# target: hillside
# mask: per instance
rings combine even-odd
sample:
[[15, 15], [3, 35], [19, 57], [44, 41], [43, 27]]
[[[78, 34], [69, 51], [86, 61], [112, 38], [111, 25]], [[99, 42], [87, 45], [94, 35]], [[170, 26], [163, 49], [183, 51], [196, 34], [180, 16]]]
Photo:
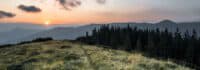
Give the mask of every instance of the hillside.
[[4, 48], [0, 48], [0, 70], [6, 70], [4, 69], [13, 70], [24, 70], [22, 69], [29, 70], [150, 70], [148, 69], [155, 70], [192, 70], [189, 68], [181, 66], [169, 61], [158, 60], [151, 58], [146, 57], [139, 53], [129, 53], [124, 51], [107, 49], [89, 45], [83, 45], [79, 43], [74, 43], [66, 41], [49, 41], [47, 42], [42, 42], [26, 44], [13, 46]]
[[[39, 32], [43, 30], [35, 29], [27, 29], [19, 28], [15, 28], [8, 31], [2, 32], [0, 32], [0, 37], [1, 41], [0, 39], [0, 44], [9, 43], [13, 43], [8, 41], [12, 40], [15, 40], [20, 39], [25, 37]], [[13, 36], [14, 35], [16, 36]]]

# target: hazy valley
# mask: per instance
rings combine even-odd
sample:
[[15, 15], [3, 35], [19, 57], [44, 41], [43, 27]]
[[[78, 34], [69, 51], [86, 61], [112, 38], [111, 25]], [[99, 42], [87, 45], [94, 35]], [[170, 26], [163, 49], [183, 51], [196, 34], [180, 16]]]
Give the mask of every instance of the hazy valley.
[[[70, 40], [74, 40], [79, 37], [84, 36], [85, 36], [86, 31], [87, 32], [91, 33], [92, 30], [96, 28], [97, 29], [104, 24], [93, 24], [78, 26], [75, 27], [73, 26], [64, 27], [60, 26], [53, 27], [46, 29], [43, 28], [43, 27], [36, 25], [34, 26], [36, 27], [27, 28], [27, 27], [32, 25], [33, 24], [28, 25], [28, 24], [23, 26], [25, 27], [21, 27], [13, 26], [15, 27], [8, 29], [5, 25], [7, 24], [3, 24], [4, 26], [4, 28], [0, 28], [0, 29], [5, 30], [7, 29], [9, 31], [0, 32], [0, 39], [1, 37], [0, 44], [18, 43], [22, 41], [28, 41], [32, 40], [36, 38], [45, 37], [51, 37], [55, 39], [56, 40], [62, 40], [66, 39]], [[127, 23], [110, 23], [106, 25], [117, 27], [119, 27], [123, 28], [128, 26], [126, 25], [130, 25], [132, 28], [136, 27], [140, 29], [147, 29], [154, 30], [158, 28], [158, 29], [163, 30], [168, 29], [168, 31], [173, 32], [174, 32], [178, 29], [183, 35], [187, 30], [191, 35], [193, 30], [196, 30], [198, 36], [200, 36], [200, 22], [191, 22], [177, 23], [169, 20], [165, 20], [157, 23], [135, 23], [131, 22]], [[10, 26], [9, 25], [9, 23], [7, 27], [11, 27], [11, 25]], [[1, 23], [0, 25], [2, 25]], [[16, 36], [13, 36], [14, 35]]]

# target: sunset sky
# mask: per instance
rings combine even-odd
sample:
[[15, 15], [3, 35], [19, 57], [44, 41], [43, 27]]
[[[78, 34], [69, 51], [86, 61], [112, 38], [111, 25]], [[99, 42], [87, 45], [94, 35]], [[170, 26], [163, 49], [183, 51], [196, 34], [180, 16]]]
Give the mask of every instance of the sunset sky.
[[[70, 9], [67, 9], [62, 6], [62, 3], [57, 0], [0, 0], [0, 11], [2, 11], [14, 14], [14, 16], [6, 17], [1, 17], [6, 15], [0, 15], [0, 22], [25, 22], [43, 24], [78, 24], [95, 23], [99, 23], [120, 22], [156, 22], [165, 19], [170, 19], [178, 22], [189, 21], [199, 21], [200, 19], [200, 0], [106, 0], [104, 4], [104, 0], [76, 0], [75, 5], [70, 3], [69, 8]], [[22, 10], [28, 6], [33, 6], [39, 9], [33, 12], [26, 10]]]

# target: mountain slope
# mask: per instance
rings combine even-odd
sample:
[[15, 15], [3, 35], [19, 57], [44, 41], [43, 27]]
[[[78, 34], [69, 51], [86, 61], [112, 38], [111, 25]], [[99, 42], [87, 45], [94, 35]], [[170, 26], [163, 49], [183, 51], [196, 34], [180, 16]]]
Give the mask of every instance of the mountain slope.
[[43, 30], [35, 29], [28, 29], [18, 28], [14, 28], [14, 29], [4, 32], [0, 32], [0, 44], [8, 43], [8, 41], [10, 41], [20, 39], [24, 37], [29, 36], [35, 33], [42, 31]]
[[[43, 37], [51, 37], [57, 40], [62, 40], [66, 39], [73, 40], [81, 36], [84, 36], [86, 32], [92, 33], [90, 32], [95, 28], [99, 29], [98, 28], [104, 24], [90, 24], [92, 25], [88, 25], [76, 27], [58, 27], [51, 29], [39, 32], [33, 33], [34, 34], [29, 34], [26, 32], [16, 33], [19, 31], [11, 32], [13, 34], [5, 34], [0, 33], [0, 39], [0, 44], [17, 43], [23, 41], [27, 41], [32, 40], [36, 38]], [[198, 36], [200, 36], [200, 22], [194, 22], [176, 23], [172, 21], [168, 20], [165, 20], [158, 23], [132, 23], [134, 22], [126, 23], [113, 23], [107, 24], [111, 26], [119, 27], [123, 28], [128, 26], [128, 25], [133, 28], [136, 27], [139, 29], [155, 29], [157, 28], [161, 30], [165, 30], [167, 28], [169, 32], [175, 32], [177, 29], [178, 28], [180, 32], [184, 35], [184, 31], [185, 33], [188, 29], [189, 34], [192, 34], [193, 30], [196, 30]], [[13, 36], [18, 34], [26, 34], [26, 36], [20, 35], [18, 35], [23, 37]], [[7, 36], [1, 36], [2, 35], [6, 35]], [[31, 32], [33, 31], [28, 31]], [[8, 39], [11, 38], [13, 39]]]
[[20, 39], [14, 40], [11, 41], [13, 42], [28, 41], [34, 39], [42, 37], [51, 37], [57, 40], [65, 40], [63, 39], [75, 40], [77, 38], [81, 36], [84, 36], [85, 34], [85, 32], [89, 32], [91, 31], [95, 28], [97, 28], [101, 26], [99, 25], [85, 25], [87, 26], [73, 27], [59, 27], [44, 31], [39, 32], [28, 36], [26, 36]]
[[9, 23], [3, 22], [5, 23], [1, 22], [0, 23], [0, 32], [6, 32], [12, 30], [16, 28], [29, 29], [41, 29], [39, 30], [45, 29], [44, 26], [38, 25], [40, 24], [26, 23]]
[[[136, 27], [140, 29], [155, 29], [157, 28], [161, 30], [165, 30], [166, 28], [171, 32], [175, 32], [177, 29], [177, 27], [182, 34], [188, 30], [191, 35], [194, 29], [195, 29], [199, 37], [200, 35], [200, 24], [199, 22], [185, 23], [176, 23], [172, 21], [168, 20], [163, 20], [165, 21], [162, 21], [158, 23], [154, 24], [148, 23], [113, 23], [107, 24], [110, 26], [119, 27], [123, 28], [128, 26], [128, 25], [133, 28]], [[90, 32], [89, 33], [95, 28], [99, 29], [98, 28], [104, 24], [91, 24], [93, 25], [89, 25], [81, 26], [73, 28], [67, 27], [62, 27], [64, 28], [59, 27], [52, 29], [42, 32], [37, 33], [22, 39], [23, 40], [30, 40], [34, 38], [43, 37], [51, 37], [57, 40], [61, 40], [66, 39], [73, 40], [81, 36], [84, 36], [86, 32]]]
[[0, 48], [0, 70], [6, 70], [4, 69], [13, 70], [19, 69], [18, 70], [24, 69], [27, 70], [55, 70], [150, 70], [148, 69], [155, 70], [192, 70], [189, 68], [181, 66], [169, 61], [155, 60], [157, 59], [149, 58], [144, 56], [139, 53], [129, 53], [124, 51], [114, 50], [103, 48], [98, 47], [96, 46], [86, 45], [78, 43], [74, 43], [66, 41], [49, 41], [45, 42], [42, 42], [26, 44], [13, 46], [4, 48]]

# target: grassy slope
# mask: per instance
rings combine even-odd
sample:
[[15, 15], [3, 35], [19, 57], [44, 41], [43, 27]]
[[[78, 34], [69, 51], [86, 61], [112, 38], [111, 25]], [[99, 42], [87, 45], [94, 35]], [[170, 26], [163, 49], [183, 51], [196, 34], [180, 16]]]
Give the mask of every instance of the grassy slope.
[[77, 43], [73, 43], [65, 41], [50, 41], [46, 42], [35, 43], [20, 45], [12, 47], [2, 48], [0, 50], [0, 70], [4, 70], [7, 69], [11, 70], [15, 69], [36, 70], [151, 70], [190, 70], [189, 68], [178, 65], [169, 61], [163, 61], [145, 57], [138, 53], [128, 53], [123, 51], [101, 48], [93, 46], [85, 45], [81, 45]]

